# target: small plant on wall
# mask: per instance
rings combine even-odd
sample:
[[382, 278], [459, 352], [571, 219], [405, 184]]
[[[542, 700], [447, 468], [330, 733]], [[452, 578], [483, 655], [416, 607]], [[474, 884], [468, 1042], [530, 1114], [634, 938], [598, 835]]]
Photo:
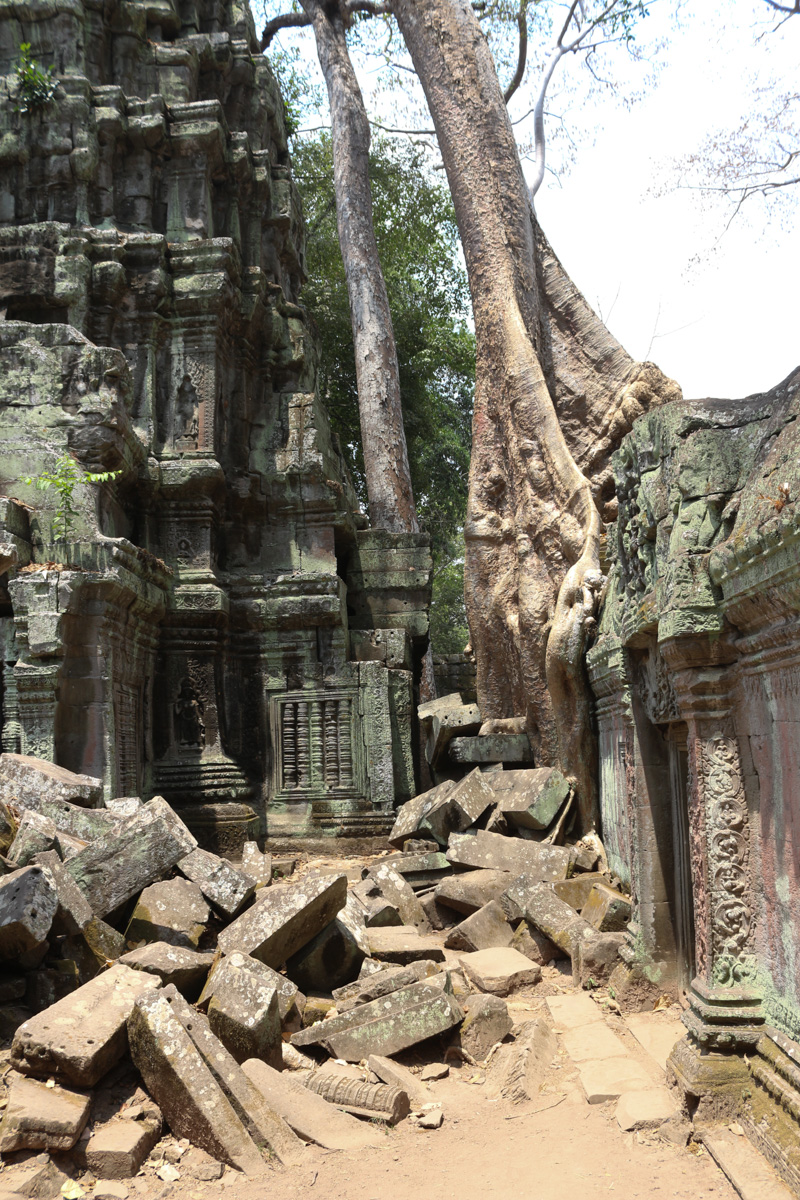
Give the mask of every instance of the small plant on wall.
[[20, 46], [20, 57], [16, 67], [17, 99], [14, 107], [17, 112], [26, 113], [45, 106], [53, 100], [58, 87], [53, 67], [43, 69], [31, 54], [31, 44], [23, 42]]
[[59, 497], [53, 525], [54, 539], [66, 542], [69, 538], [74, 518], [77, 514], [73, 504], [73, 495], [75, 487], [79, 484], [108, 482], [119, 475], [120, 471], [94, 472], [83, 472], [70, 454], [62, 454], [56, 461], [55, 468], [51, 471], [43, 471], [40, 475], [23, 477], [23, 482], [45, 492], [53, 487]]

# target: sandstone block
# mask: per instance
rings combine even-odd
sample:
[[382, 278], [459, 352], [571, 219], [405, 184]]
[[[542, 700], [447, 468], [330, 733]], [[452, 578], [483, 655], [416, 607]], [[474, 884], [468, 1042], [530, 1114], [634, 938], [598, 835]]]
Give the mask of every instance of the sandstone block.
[[272, 883], [273, 871], [271, 854], [260, 852], [257, 842], [249, 841], [244, 844], [241, 865], [243, 873], [256, 881], [256, 885], [268, 886]]
[[552, 767], [529, 770], [503, 771], [492, 779], [492, 787], [498, 802], [498, 810], [513, 827], [537, 830], [543, 830], [549, 827], [569, 794], [569, 786], [562, 773]]
[[513, 932], [500, 905], [496, 900], [492, 900], [452, 929], [445, 940], [445, 946], [454, 950], [477, 951], [495, 947], [510, 946], [513, 938]]
[[585, 1025], [563, 1032], [562, 1037], [563, 1045], [573, 1061], [577, 1063], [594, 1060], [623, 1056], [626, 1052], [626, 1047], [604, 1022]]
[[438, 940], [430, 936], [422, 937], [414, 927], [398, 926], [399, 927], [371, 928], [367, 931], [371, 956], [382, 961], [399, 965], [406, 965], [418, 959], [428, 959], [441, 962], [445, 957], [444, 952]]
[[450, 928], [458, 923], [459, 916], [454, 909], [448, 907], [439, 901], [435, 893], [435, 888], [429, 892], [418, 897], [432, 930], [441, 931]]
[[598, 881], [594, 885], [581, 911], [581, 915], [588, 923], [601, 932], [624, 932], [631, 918], [631, 900], [610, 887], [607, 883]]
[[607, 983], [620, 960], [619, 953], [625, 942], [625, 933], [597, 933], [595, 937], [578, 941], [576, 954], [573, 960], [573, 980], [582, 987], [595, 987]]
[[39, 1080], [18, 1077], [11, 1085], [6, 1106], [0, 1126], [0, 1154], [24, 1149], [63, 1152], [70, 1150], [76, 1143], [87, 1122], [91, 1105], [90, 1096], [58, 1087], [49, 1088]]
[[447, 780], [408, 801], [398, 809], [395, 822], [388, 839], [393, 846], [402, 849], [407, 840], [427, 836], [422, 832], [424, 822], [427, 815], [445, 801], [456, 785], [453, 781]]
[[511, 873], [503, 870], [479, 869], [456, 874], [442, 881], [437, 885], [435, 893], [437, 901], [458, 912], [469, 915], [481, 908], [492, 900], [498, 899], [514, 880], [515, 876]]
[[[223, 959], [214, 975], [213, 992], [207, 1009], [210, 1028], [239, 1064], [249, 1057], [261, 1058], [280, 1070], [282, 1064], [281, 1051], [281, 1022], [277, 990], [259, 972], [234, 962], [233, 958]], [[256, 960], [247, 960], [256, 966]]]
[[450, 760], [457, 763], [474, 764], [517, 763], [533, 762], [533, 753], [527, 733], [496, 733], [481, 736], [457, 737], [450, 741], [448, 749]]
[[214, 962], [214, 953], [202, 952], [160, 941], [154, 942], [123, 954], [119, 960], [124, 965], [136, 970], [145, 971], [159, 978], [164, 985], [172, 984], [188, 999], [195, 1000]]
[[37, 854], [34, 859], [34, 864], [43, 868], [48, 872], [56, 891], [58, 899], [58, 907], [54, 923], [57, 932], [71, 935], [76, 934], [86, 927], [94, 918], [91, 907], [72, 877], [65, 868], [57, 853], [52, 850]]
[[[405, 848], [407, 852], [384, 860], [384, 865], [390, 867], [403, 877], [416, 892], [426, 887], [434, 885], [446, 876], [452, 874], [453, 869], [442, 850], [414, 853], [408, 852], [408, 847], [413, 842], [407, 842]], [[430, 842], [426, 845], [436, 845], [436, 843]]]
[[618, 1101], [615, 1114], [619, 1126], [624, 1131], [639, 1129], [651, 1129], [659, 1127], [666, 1121], [677, 1115], [677, 1111], [674, 1098], [665, 1086], [648, 1089], [624, 1093]]
[[0, 878], [0, 960], [17, 962], [22, 956], [34, 953], [45, 943], [58, 907], [58, 896], [52, 879], [42, 867], [29, 866]]
[[414, 1075], [407, 1067], [389, 1058], [379, 1055], [369, 1055], [368, 1063], [369, 1070], [381, 1081], [405, 1091], [413, 1107], [418, 1109], [430, 1099], [430, 1091], [424, 1085], [418, 1075]]
[[546, 1003], [557, 1029], [562, 1030], [569, 1030], [592, 1024], [601, 1023], [604, 1019], [598, 1006], [589, 996], [582, 993], [578, 994], [548, 997]]
[[0, 798], [6, 803], [37, 810], [37, 801], [42, 798], [65, 801], [87, 807], [98, 807], [102, 801], [102, 780], [88, 776], [76, 774], [54, 764], [34, 757], [11, 753], [0, 754]]
[[139, 1120], [119, 1119], [113, 1120], [95, 1129], [86, 1146], [85, 1156], [88, 1169], [100, 1179], [115, 1180], [127, 1179], [136, 1175], [149, 1154], [161, 1136], [161, 1122], [149, 1116]]
[[509, 1013], [507, 1004], [499, 996], [490, 994], [468, 996], [462, 1004], [465, 1015], [459, 1033], [460, 1046], [477, 1061], [483, 1061], [493, 1046], [507, 1036], [513, 1028], [513, 1020]]
[[585, 1061], [579, 1068], [579, 1078], [588, 1103], [592, 1104], [603, 1103], [618, 1098], [626, 1092], [648, 1090], [653, 1086], [651, 1079], [635, 1059], [626, 1055], [598, 1060]]
[[563, 956], [563, 952], [536, 928], [531, 926], [524, 920], [519, 922], [515, 930], [510, 944], [515, 949], [540, 965], [544, 965]]
[[228, 957], [218, 960], [209, 975], [198, 1001], [199, 1006], [207, 1005], [213, 996], [219, 971], [228, 963], [232, 968], [252, 971], [266, 986], [275, 990], [277, 994], [279, 1013], [282, 1022], [286, 1022], [304, 1001], [297, 986], [289, 979], [258, 960], [244, 954], [234, 953]]
[[469, 980], [482, 991], [504, 996], [519, 988], [536, 984], [541, 977], [541, 968], [510, 947], [483, 950], [460, 956], [460, 963]]
[[352, 894], [348, 894], [346, 903], [335, 918], [308, 943], [287, 961], [286, 972], [302, 991], [330, 991], [354, 980], [369, 950], [364, 910]]
[[375, 1128], [361, 1123], [358, 1119], [340, 1111], [320, 1096], [315, 1095], [287, 1073], [281, 1073], [256, 1058], [243, 1063], [242, 1069], [272, 1108], [304, 1139], [331, 1150], [357, 1150], [380, 1144], [384, 1136]]
[[579, 913], [588, 899], [595, 882], [605, 882], [605, 877], [601, 874], [594, 872], [580, 872], [565, 880], [557, 880], [552, 882], [552, 889], [558, 897], [566, 902]]
[[390, 866], [381, 864], [370, 871], [369, 878], [374, 882], [385, 899], [397, 909], [403, 925], [416, 927], [420, 933], [430, 933], [430, 926], [424, 911], [412, 888], [402, 875]]
[[512, 919], [523, 918], [542, 933], [565, 954], [574, 957], [581, 942], [596, 939], [598, 933], [548, 886], [538, 882], [533, 875], [522, 875], [508, 888], [501, 898], [501, 903], [507, 915]]
[[11, 1058], [13, 1065], [23, 1073], [41, 1076], [55, 1074], [83, 1087], [92, 1087], [127, 1051], [126, 1023], [138, 998], [160, 987], [160, 980], [141, 971], [135, 971], [118, 963], [51, 1007], [24, 1022], [17, 1031], [12, 1045]]
[[177, 878], [152, 884], [143, 890], [138, 900], [125, 934], [127, 946], [134, 948], [141, 942], [149, 943], [159, 941], [196, 950], [210, 916], [210, 910], [198, 885], [186, 879]]
[[572, 873], [573, 853], [569, 848], [549, 846], [534, 842], [479, 830], [475, 833], [455, 834], [449, 839], [447, 853], [448, 860], [463, 866], [492, 869], [511, 872], [515, 875], [525, 874], [539, 882], [566, 878]]
[[526, 1022], [517, 1033], [511, 1045], [501, 1047], [493, 1061], [491, 1074], [487, 1082], [487, 1094], [491, 1096], [502, 1095], [513, 1103], [520, 1103], [533, 1099], [539, 1092], [547, 1070], [557, 1051], [557, 1040], [551, 1025], [545, 1019]]
[[394, 967], [378, 972], [345, 987], [334, 990], [333, 995], [338, 1013], [344, 1013], [360, 1004], [367, 1003], [437, 974], [441, 971], [441, 963], [435, 962], [429, 959], [416, 961], [404, 967]]
[[341, 874], [336, 876], [325, 876], [285, 886], [262, 889], [254, 905], [234, 921], [219, 935], [218, 944], [224, 954], [239, 952], [248, 954], [277, 969], [306, 944], [330, 922], [345, 905], [347, 893], [347, 875]]
[[254, 895], [257, 881], [251, 876], [235, 869], [232, 865], [216, 855], [198, 848], [179, 862], [178, 867], [182, 874], [198, 886], [207, 900], [226, 917], [234, 918]]
[[53, 849], [56, 844], [57, 834], [56, 826], [49, 818], [31, 810], [23, 813], [13, 841], [8, 851], [7, 860], [14, 868], [20, 868], [29, 864], [36, 855]]

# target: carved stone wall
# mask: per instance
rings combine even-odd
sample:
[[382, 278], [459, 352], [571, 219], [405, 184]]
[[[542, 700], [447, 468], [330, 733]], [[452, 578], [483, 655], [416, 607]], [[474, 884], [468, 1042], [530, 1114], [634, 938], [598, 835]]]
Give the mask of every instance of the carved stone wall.
[[[393, 805], [413, 792], [413, 700], [426, 640], [431, 565], [425, 535], [394, 537], [367, 530], [316, 388], [316, 348], [298, 300], [304, 257], [301, 203], [292, 180], [281, 96], [258, 45], [249, 8], [237, 0], [77, 3], [68, 7], [37, 1], [0, 6], [0, 361], [0, 425], [4, 531], [11, 568], [0, 579], [3, 742], [103, 778], [108, 793], [161, 792], [208, 838], [240, 837], [256, 816], [268, 834], [378, 834], [390, 825]], [[57, 497], [24, 484], [68, 453], [84, 470], [117, 472], [106, 484], [76, 486], [69, 535], [54, 528]], [[18, 112], [15, 69], [23, 41], [41, 66], [54, 68], [59, 87], [51, 105]], [[396, 648], [381, 662], [361, 662], [356, 647], [377, 630]]]

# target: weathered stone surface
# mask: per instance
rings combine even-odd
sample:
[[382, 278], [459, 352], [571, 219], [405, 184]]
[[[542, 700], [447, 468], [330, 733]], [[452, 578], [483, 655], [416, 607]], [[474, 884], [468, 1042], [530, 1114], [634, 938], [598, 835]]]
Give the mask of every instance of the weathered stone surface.
[[216, 957], [212, 952], [202, 952], [159, 940], [123, 954], [119, 960], [122, 964], [136, 970], [141, 970], [158, 977], [164, 985], [173, 984], [182, 995], [191, 1000], [196, 999]]
[[623, 932], [631, 919], [631, 905], [630, 900], [603, 882], [596, 882], [593, 887], [581, 911], [581, 915], [588, 923], [601, 932]]
[[666, 1071], [667, 1061], [677, 1041], [685, 1035], [685, 1028], [679, 1018], [668, 1012], [630, 1013], [625, 1015], [625, 1023], [641, 1046], [662, 1069]]
[[244, 956], [234, 956], [222, 960], [214, 974], [213, 990], [207, 1009], [210, 1028], [239, 1064], [249, 1057], [256, 1057], [268, 1062], [277, 1069], [281, 1069], [281, 1020], [277, 993], [270, 980], [248, 965], [261, 966], [256, 960], [248, 959], [246, 966], [232, 960]]
[[578, 939], [573, 960], [573, 979], [583, 987], [601, 986], [608, 983], [615, 968], [620, 962], [619, 953], [625, 943], [625, 933], [599, 933], [593, 938]]
[[329, 1103], [346, 1112], [368, 1119], [382, 1121], [393, 1126], [407, 1116], [410, 1110], [409, 1096], [402, 1089], [382, 1083], [365, 1082], [359, 1071], [354, 1078], [347, 1078], [338, 1063], [314, 1073], [304, 1081], [304, 1086], [310, 1091], [321, 1096]]
[[602, 1013], [598, 1005], [587, 995], [579, 993], [573, 995], [553, 996], [546, 998], [546, 1003], [558, 1031], [575, 1029], [587, 1025], [599, 1023], [603, 1021]]
[[129, 1037], [132, 1060], [141, 1074], [148, 1091], [156, 1101], [173, 1133], [178, 1136], [186, 1137], [196, 1145], [249, 1175], [256, 1176], [263, 1170], [264, 1160], [227, 1096], [173, 1011], [168, 996], [164, 992], [143, 997], [134, 1006], [129, 1023]]
[[14, 867], [18, 868], [28, 865], [36, 855], [53, 849], [56, 844], [57, 834], [56, 825], [48, 818], [33, 810], [23, 812], [16, 834], [7, 854], [8, 862]]
[[198, 886], [207, 900], [226, 917], [233, 918], [242, 909], [255, 893], [257, 880], [245, 873], [238, 871], [227, 862], [216, 855], [198, 848], [178, 862], [178, 867], [182, 874]]
[[277, 994], [280, 1018], [284, 1022], [289, 1019], [299, 1004], [304, 1005], [304, 1001], [297, 986], [289, 979], [258, 960], [240, 953], [234, 953], [218, 961], [209, 975], [198, 1001], [199, 1006], [207, 1005], [214, 993], [218, 973], [228, 963], [232, 968], [250, 970], [267, 986], [275, 990]]
[[420, 836], [433, 839], [441, 846], [447, 845], [451, 834], [468, 829], [493, 803], [493, 794], [482, 772], [477, 767], [444, 795], [424, 805], [420, 812], [417, 828], [417, 832]]
[[445, 941], [445, 947], [456, 950], [475, 951], [501, 946], [510, 946], [513, 939], [513, 931], [506, 919], [504, 911], [498, 902], [493, 900], [472, 914], [449, 932]]
[[523, 920], [519, 922], [515, 929], [510, 943], [513, 948], [540, 965], [544, 965], [563, 956], [563, 952], [543, 934]]
[[127, 1051], [126, 1023], [138, 998], [161, 987], [160, 980], [141, 971], [135, 971], [118, 963], [51, 1007], [26, 1021], [17, 1031], [12, 1046], [11, 1056], [13, 1065], [24, 1073], [41, 1076], [55, 1074], [83, 1087], [92, 1087]]
[[571, 874], [574, 855], [569, 848], [542, 845], [536, 842], [518, 839], [479, 830], [475, 833], [452, 835], [448, 843], [447, 854], [449, 861], [464, 866], [508, 871], [516, 875], [524, 873], [539, 881], [547, 881], [566, 878]]
[[547, 1070], [557, 1051], [557, 1040], [551, 1025], [542, 1019], [528, 1022], [517, 1032], [513, 1044], [501, 1048], [493, 1062], [491, 1074], [487, 1082], [487, 1093], [491, 1096], [502, 1095], [513, 1103], [520, 1103], [533, 1099], [539, 1091]]
[[70, 857], [81, 850], [86, 843], [102, 837], [118, 827], [121, 819], [120, 814], [103, 809], [85, 808], [67, 801], [43, 796], [39, 799], [37, 807], [25, 811], [38, 813], [43, 819], [51, 821], [56, 830], [57, 847], [63, 858]]
[[316, 1095], [286, 1073], [280, 1073], [260, 1060], [252, 1059], [243, 1063], [242, 1069], [274, 1110], [304, 1139], [331, 1150], [357, 1150], [380, 1144], [384, 1137], [379, 1131], [338, 1110], [321, 1097]]
[[569, 794], [569, 785], [561, 772], [554, 768], [541, 768], [533, 770], [503, 771], [493, 778], [492, 787], [498, 802], [498, 808], [506, 820], [515, 827], [539, 830], [549, 827]]
[[586, 872], [581, 871], [568, 879], [552, 881], [552, 889], [558, 897], [566, 902], [577, 912], [581, 910], [588, 899], [595, 882], [606, 882], [605, 877], [601, 874], [592, 871]]
[[88, 1120], [91, 1104], [91, 1096], [67, 1090], [58, 1086], [50, 1088], [38, 1080], [17, 1077], [12, 1083], [0, 1128], [0, 1154], [25, 1149], [67, 1152], [75, 1145]]
[[59, 933], [76, 934], [93, 921], [94, 917], [91, 907], [83, 894], [66, 869], [56, 851], [48, 851], [35, 855], [34, 864], [46, 870], [53, 882], [58, 898], [58, 908], [54, 921]]
[[[408, 846], [414, 844], [412, 840], [406, 843], [406, 852], [385, 860], [385, 865], [396, 871], [417, 891], [437, 883], [445, 876], [452, 874], [453, 870], [445, 855], [440, 849], [415, 853], [408, 852]], [[429, 842], [424, 845], [435, 846], [435, 842]]]
[[383, 1082], [405, 1091], [414, 1108], [419, 1108], [429, 1100], [431, 1093], [424, 1085], [419, 1076], [412, 1073], [407, 1067], [384, 1056], [371, 1054], [368, 1059], [369, 1070]]
[[30, 1160], [18, 1165], [5, 1167], [2, 1178], [3, 1185], [0, 1195], [3, 1199], [25, 1197], [31, 1200], [60, 1200], [63, 1194], [61, 1189], [70, 1182], [70, 1177], [55, 1164], [45, 1152]]
[[490, 994], [468, 996], [462, 1003], [465, 1016], [459, 1032], [459, 1040], [461, 1048], [477, 1061], [483, 1061], [496, 1043], [501, 1041], [511, 1032], [514, 1023], [509, 1013], [507, 1004], [499, 996]]
[[22, 956], [33, 953], [45, 943], [58, 907], [58, 895], [52, 879], [42, 867], [30, 866], [0, 878], [0, 960], [17, 961]]
[[334, 990], [333, 995], [338, 1013], [344, 1013], [360, 1004], [371, 1002], [400, 989], [438, 974], [441, 970], [441, 963], [428, 960], [416, 961], [404, 967], [390, 967], [383, 971], [377, 972], [346, 987]]
[[429, 959], [435, 961], [444, 961], [445, 955], [440, 943], [433, 937], [420, 935], [414, 927], [398, 926], [399, 927], [372, 928], [368, 930], [368, 938], [371, 957], [398, 965], [406, 965], [418, 959]]
[[134, 1177], [161, 1136], [162, 1122], [150, 1115], [137, 1120], [125, 1119], [113, 1120], [94, 1130], [86, 1146], [85, 1155], [87, 1168], [100, 1179], [119, 1180]]
[[364, 909], [352, 894], [348, 894], [346, 903], [335, 919], [286, 962], [286, 972], [302, 991], [330, 991], [356, 979], [361, 965], [369, 950]]
[[454, 781], [446, 780], [431, 789], [416, 796], [398, 809], [394, 825], [388, 839], [393, 846], [402, 849], [407, 840], [426, 836], [423, 830], [423, 823], [428, 813], [444, 802], [455, 786]]
[[268, 886], [272, 883], [273, 873], [272, 854], [261, 852], [256, 842], [248, 841], [243, 846], [241, 867], [244, 874], [255, 880], [257, 885]]
[[501, 947], [482, 950], [461, 956], [460, 963], [469, 980], [481, 991], [504, 996], [519, 988], [536, 984], [541, 976], [541, 968], [510, 947]]
[[434, 889], [419, 896], [420, 901], [432, 930], [441, 931], [450, 928], [459, 922], [460, 916], [455, 910], [439, 902]]
[[534, 756], [527, 733], [511, 734], [498, 734], [467, 737], [456, 737], [451, 740], [448, 747], [448, 753], [452, 762], [470, 764], [497, 763], [517, 763], [534, 762]]
[[98, 807], [102, 800], [102, 780], [87, 776], [76, 774], [54, 764], [35, 757], [12, 753], [0, 754], [0, 799], [5, 802], [39, 811], [38, 800], [43, 799], [67, 802], [88, 807]]
[[369, 878], [373, 880], [386, 900], [397, 909], [403, 925], [416, 927], [421, 934], [430, 933], [431, 928], [423, 909], [412, 888], [402, 875], [390, 866], [381, 864], [370, 871]]
[[597, 1060], [588, 1060], [579, 1066], [579, 1079], [589, 1104], [599, 1104], [618, 1098], [625, 1093], [652, 1089], [653, 1081], [633, 1057], [626, 1055]]
[[568, 956], [575, 957], [579, 943], [597, 938], [597, 931], [578, 915], [572, 907], [558, 897], [550, 887], [535, 881], [535, 876], [522, 875], [506, 891], [501, 898], [502, 907], [512, 920], [523, 918], [542, 933]]
[[148, 943], [159, 941], [196, 950], [210, 917], [210, 911], [199, 886], [186, 879], [176, 878], [153, 884], [143, 890], [138, 900], [125, 934], [126, 944], [132, 949], [142, 942]]
[[615, 1112], [617, 1122], [623, 1131], [658, 1128], [664, 1122], [677, 1114], [675, 1099], [666, 1087], [658, 1087], [644, 1090], [625, 1093], [619, 1099]]
[[334, 1017], [292, 1036], [292, 1044], [299, 1046], [322, 1044], [334, 1057], [359, 1062], [371, 1054], [390, 1055], [451, 1028], [463, 1019], [463, 1011], [449, 992], [435, 983], [422, 981], [392, 993], [368, 1004], [360, 1005], [344, 1015]]
[[476, 911], [492, 900], [498, 899], [514, 880], [514, 874], [505, 870], [479, 869], [454, 875], [438, 884], [435, 893], [437, 901], [458, 912], [468, 915]]
[[561, 1036], [564, 1047], [574, 1062], [579, 1063], [590, 1060], [597, 1060], [622, 1056], [626, 1053], [626, 1047], [616, 1035], [603, 1023], [593, 1023], [564, 1031]]
[[67, 861], [66, 868], [89, 902], [96, 916], [104, 917], [151, 883], [159, 879], [196, 846], [195, 840], [182, 823], [167, 814], [168, 805], [156, 798], [147, 804], [134, 816], [118, 823], [113, 830]]
[[456, 693], [418, 707], [418, 713], [423, 726], [427, 731], [426, 757], [431, 766], [436, 767], [446, 756], [449, 745], [453, 738], [459, 735], [477, 734], [481, 726], [481, 715], [477, 704], [463, 704], [460, 694]]
[[235, 952], [247, 953], [274, 968], [279, 967], [304, 946], [331, 921], [345, 905], [347, 894], [347, 876], [342, 874], [262, 890], [253, 906], [219, 934], [218, 945], [225, 955]]

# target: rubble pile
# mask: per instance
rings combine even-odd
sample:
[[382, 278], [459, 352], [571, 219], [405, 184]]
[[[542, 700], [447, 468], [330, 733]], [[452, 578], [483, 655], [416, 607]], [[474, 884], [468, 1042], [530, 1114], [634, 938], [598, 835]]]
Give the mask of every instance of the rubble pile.
[[[445, 1117], [426, 1084], [449, 1070], [448, 1056], [492, 1069], [495, 1089], [514, 1100], [533, 1095], [552, 1052], [552, 1031], [541, 1021], [515, 1026], [506, 998], [539, 983], [546, 963], [569, 957], [575, 982], [594, 987], [609, 978], [631, 909], [591, 846], [563, 844], [571, 789], [557, 771], [478, 766], [458, 781], [447, 779], [398, 809], [389, 850], [334, 870], [323, 860], [298, 869], [247, 844], [241, 864], [202, 850], [180, 816], [161, 798], [103, 800], [99, 782], [17, 754], [0, 757], [0, 1036], [11, 1044], [0, 1133], [0, 1190], [43, 1197], [59, 1194], [67, 1170], [88, 1180], [125, 1180], [157, 1161], [160, 1180], [177, 1179], [185, 1156], [197, 1178], [214, 1179], [225, 1164], [252, 1176], [275, 1162], [291, 1167], [310, 1141], [331, 1150], [374, 1145], [377, 1121], [438, 1129]], [[173, 1138], [174, 1162], [157, 1158], [167, 1129]]]

